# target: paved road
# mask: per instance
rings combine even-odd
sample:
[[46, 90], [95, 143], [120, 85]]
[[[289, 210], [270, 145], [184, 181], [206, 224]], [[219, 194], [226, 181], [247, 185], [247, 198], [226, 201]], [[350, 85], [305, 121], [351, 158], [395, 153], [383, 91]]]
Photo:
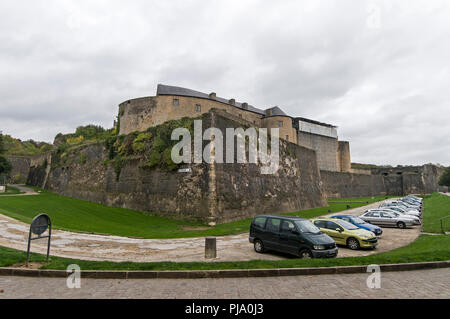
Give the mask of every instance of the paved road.
[[176, 298], [191, 299], [255, 298], [264, 299], [343, 298], [450, 298], [450, 269], [443, 269], [400, 272], [389, 272], [381, 274], [381, 289], [368, 289], [366, 282], [368, 274], [329, 275], [285, 277], [221, 279], [186, 279], [120, 280], [81, 279], [81, 289], [69, 289], [66, 285], [66, 279], [56, 278], [0, 277], [0, 298], [99, 298], [103, 299], [112, 298], [157, 298], [172, 299]]
[[[55, 256], [78, 259], [144, 262], [172, 261], [177, 262], [204, 261], [204, 238], [158, 239], [142, 239], [103, 235], [85, 234], [54, 230], [52, 234], [52, 243], [51, 254]], [[248, 241], [248, 233], [237, 235], [217, 237], [218, 259], [215, 261], [240, 261], [260, 259], [273, 260], [286, 259], [285, 255], [268, 253], [263, 255], [255, 253], [252, 246]], [[409, 229], [402, 230], [391, 228], [385, 228], [383, 235], [376, 250], [364, 250], [354, 251], [344, 248], [340, 249], [338, 257], [350, 257], [367, 255], [390, 250], [404, 246], [415, 240], [420, 234], [420, 227], [416, 227]], [[21, 250], [26, 250], [29, 225], [12, 218], [0, 214], [0, 246]], [[33, 252], [46, 253], [47, 247], [47, 240], [33, 241]], [[365, 209], [378, 207], [378, 202], [367, 206], [346, 210], [346, 214], [356, 215], [362, 213]]]
[[26, 187], [26, 185], [20, 184], [13, 184], [9, 185], [11, 186], [18, 189], [26, 194], [31, 194], [35, 195], [38, 194], [35, 190], [29, 187]]

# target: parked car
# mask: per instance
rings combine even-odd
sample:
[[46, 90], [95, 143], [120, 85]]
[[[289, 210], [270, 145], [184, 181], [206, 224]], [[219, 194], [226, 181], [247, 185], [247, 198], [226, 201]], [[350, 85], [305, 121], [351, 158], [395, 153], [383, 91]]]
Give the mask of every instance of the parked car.
[[384, 211], [377, 209], [369, 210], [359, 216], [363, 220], [372, 224], [383, 226], [394, 226], [403, 229], [409, 226], [414, 226], [414, 221], [410, 218], [402, 216], [396, 216], [392, 213]]
[[334, 240], [306, 219], [295, 217], [287, 217], [264, 215], [259, 215], [254, 218], [251, 224], [249, 241], [254, 244], [254, 248], [257, 253], [262, 253], [268, 250], [273, 250], [298, 256], [302, 258], [314, 258], [325, 257], [329, 258], [336, 257], [338, 253], [338, 249]]
[[420, 217], [421, 215], [421, 213], [416, 210], [412, 210], [402, 207], [403, 206], [385, 204], [381, 204], [379, 208], [382, 209], [386, 209], [386, 208], [397, 212], [403, 214], [415, 216]]
[[423, 202], [423, 198], [415, 196], [416, 195], [407, 195], [406, 197], [415, 199], [421, 202]]
[[422, 203], [409, 199], [405, 198], [403, 198], [399, 200], [407, 204], [408, 205], [413, 206], [418, 208], [422, 208]]
[[314, 219], [313, 221], [314, 225], [320, 228], [320, 230], [327, 234], [335, 240], [336, 244], [344, 245], [351, 249], [355, 250], [362, 248], [376, 248], [378, 241], [377, 237], [374, 233], [360, 228], [344, 220], [339, 219], [325, 218], [321, 218], [319, 219]]
[[413, 209], [420, 211], [421, 209], [421, 207], [416, 205], [411, 204], [404, 201], [399, 200], [392, 202], [403, 206], [404, 206], [408, 208]]
[[390, 209], [391, 208], [384, 208], [380, 210], [383, 211], [385, 211], [391, 213], [397, 217], [400, 216], [411, 219], [413, 220], [415, 225], [420, 225], [421, 223], [421, 221], [419, 217], [411, 215], [403, 214], [405, 213], [400, 213]]
[[378, 226], [370, 224], [358, 217], [352, 216], [343, 215], [339, 215], [337, 216], [332, 216], [331, 218], [341, 219], [346, 221], [362, 229], [364, 229], [372, 232], [377, 236], [381, 236], [382, 234], [382, 229]]
[[406, 210], [411, 211], [415, 211], [419, 213], [419, 214], [421, 213], [421, 209], [416, 207], [412, 207], [402, 202], [396, 201], [392, 201], [394, 202], [387, 202], [383, 203], [380, 205], [381, 207], [388, 206], [397, 206]]

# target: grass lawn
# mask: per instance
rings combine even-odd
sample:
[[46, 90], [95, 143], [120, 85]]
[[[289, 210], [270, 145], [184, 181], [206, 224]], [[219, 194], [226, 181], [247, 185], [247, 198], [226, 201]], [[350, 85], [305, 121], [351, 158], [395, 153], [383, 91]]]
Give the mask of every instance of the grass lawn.
[[0, 193], [0, 196], [5, 195], [9, 195], [20, 194], [22, 193], [19, 189], [9, 186], [6, 187], [6, 192], [4, 193]]
[[[441, 233], [440, 218], [450, 215], [450, 196], [443, 195], [438, 193], [433, 194], [425, 197], [424, 204], [424, 210], [425, 212], [423, 218], [423, 231], [433, 233]], [[444, 231], [450, 231], [450, 218], [445, 220], [444, 221]]]
[[[38, 213], [46, 213], [52, 218], [53, 228], [72, 231], [105, 234], [152, 239], [215, 236], [227, 235], [248, 232], [251, 218], [210, 227], [198, 222], [179, 221], [156, 216], [150, 214], [128, 209], [110, 207], [95, 203], [58, 195], [43, 190], [40, 195], [13, 197], [6, 197], [0, 198], [0, 213], [30, 224], [32, 220]], [[326, 214], [330, 210], [337, 212], [346, 210], [347, 204], [333, 203], [329, 206], [290, 213], [286, 215], [296, 215], [307, 218], [311, 218]], [[364, 201], [375, 202], [384, 199], [384, 197], [376, 197], [372, 198], [365, 198]], [[351, 204], [352, 208], [367, 205], [364, 203]]]
[[[407, 246], [391, 251], [369, 256], [361, 257], [354, 257], [327, 259], [311, 259], [307, 260], [294, 258], [280, 261], [257, 260], [244, 262], [216, 262], [212, 263], [200, 262], [179, 263], [167, 262], [142, 263], [124, 262], [119, 263], [113, 262], [102, 262], [77, 260], [55, 257], [51, 257], [50, 263], [42, 267], [42, 269], [66, 269], [68, 265], [75, 264], [79, 265], [83, 270], [202, 270], [225, 269], [246, 269], [308, 267], [325, 267], [351, 265], [385, 264], [396, 263], [403, 263], [450, 260], [450, 236], [446, 235], [440, 235], [436, 236], [428, 235], [421, 235], [418, 240]], [[8, 248], [0, 247], [0, 267], [6, 267], [25, 262], [26, 257], [26, 253]], [[32, 254], [31, 258], [31, 262], [45, 262], [45, 256], [37, 254]]]

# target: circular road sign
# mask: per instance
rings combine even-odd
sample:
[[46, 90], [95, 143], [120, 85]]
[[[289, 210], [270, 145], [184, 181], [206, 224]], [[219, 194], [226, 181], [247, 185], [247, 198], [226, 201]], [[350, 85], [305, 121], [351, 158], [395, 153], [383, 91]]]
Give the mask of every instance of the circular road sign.
[[51, 223], [50, 218], [48, 215], [44, 214], [40, 214], [33, 219], [31, 226], [31, 232], [36, 235], [40, 235], [44, 233], [48, 228]]

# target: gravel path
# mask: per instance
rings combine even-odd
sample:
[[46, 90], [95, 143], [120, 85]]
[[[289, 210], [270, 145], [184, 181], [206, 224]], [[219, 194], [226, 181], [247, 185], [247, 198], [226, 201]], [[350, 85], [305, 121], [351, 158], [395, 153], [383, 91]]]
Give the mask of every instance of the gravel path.
[[7, 186], [10, 186], [16, 188], [20, 191], [24, 193], [22, 194], [16, 194], [6, 195], [2, 195], [2, 197], [6, 197], [21, 196], [39, 195], [39, 193], [34, 190], [33, 189], [20, 184], [11, 184]]

